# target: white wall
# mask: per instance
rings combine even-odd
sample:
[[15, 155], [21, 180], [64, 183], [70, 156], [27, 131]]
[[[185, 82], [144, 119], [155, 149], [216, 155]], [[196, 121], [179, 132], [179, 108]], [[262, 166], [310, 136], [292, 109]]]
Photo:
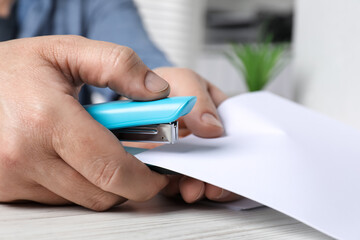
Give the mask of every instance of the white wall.
[[166, 53], [170, 60], [178, 66], [192, 68], [195, 63], [196, 57], [201, 49], [202, 49], [205, 21], [206, 0], [135, 0], [148, 31], [155, 43]]
[[307, 106], [342, 121], [352, 125], [360, 129], [360, 13], [360, 0], [298, 0], [296, 4], [296, 19], [294, 75], [298, 84], [298, 100]]
[[232, 11], [249, 12], [255, 12], [262, 9], [278, 11], [285, 11], [287, 12], [292, 10], [293, 8], [293, 4], [294, 0], [209, 0], [209, 8], [211, 9]]

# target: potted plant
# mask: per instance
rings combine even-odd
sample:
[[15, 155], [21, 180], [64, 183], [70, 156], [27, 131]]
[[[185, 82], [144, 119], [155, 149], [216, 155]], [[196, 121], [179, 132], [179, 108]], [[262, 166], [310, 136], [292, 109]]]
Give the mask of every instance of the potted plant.
[[280, 72], [285, 66], [284, 55], [287, 52], [288, 46], [287, 44], [271, 44], [271, 38], [267, 38], [267, 39], [264, 43], [250, 44], [231, 44], [231, 51], [226, 54], [228, 58], [234, 66], [243, 76], [247, 87], [250, 92], [263, 90]]

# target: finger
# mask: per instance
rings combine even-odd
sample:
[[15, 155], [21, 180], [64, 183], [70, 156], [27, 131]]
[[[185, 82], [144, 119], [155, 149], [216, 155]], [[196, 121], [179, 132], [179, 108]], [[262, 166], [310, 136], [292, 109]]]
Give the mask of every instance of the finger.
[[179, 184], [179, 188], [181, 195], [185, 202], [189, 203], [193, 203], [200, 200], [204, 197], [205, 189], [205, 183], [196, 179], [191, 178], [186, 176], [183, 176], [180, 180]]
[[37, 165], [33, 163], [30, 168], [24, 168], [24, 165], [17, 164], [13, 169], [9, 168], [3, 169], [0, 173], [1, 178], [0, 185], [0, 202], [22, 202], [31, 201], [51, 205], [58, 205], [69, 204], [69, 201], [50, 191], [39, 184], [33, 180], [32, 176], [34, 173], [34, 165]]
[[219, 88], [214, 85], [210, 83], [208, 83], [208, 91], [210, 95], [211, 99], [212, 99], [216, 107], [216, 108], [224, 101], [228, 98], [226, 94], [219, 89]]
[[[226, 94], [224, 93], [218, 88], [214, 85], [210, 83], [206, 83], [208, 84], [208, 92], [216, 108], [224, 101], [228, 98]], [[184, 137], [192, 133], [186, 125], [183, 118], [180, 118], [178, 122], [179, 130], [179, 137]], [[192, 123], [188, 124], [191, 125], [191, 124]]]
[[34, 192], [38, 193], [36, 195], [28, 196], [25, 198], [24, 199], [35, 202], [48, 205], [68, 205], [73, 204], [72, 202], [55, 194], [52, 192], [44, 188], [41, 190], [38, 189]]
[[[68, 79], [70, 83], [76, 86], [80, 86], [83, 82], [98, 87], [108, 87], [121, 95], [137, 100], [152, 100], [166, 97], [170, 92], [169, 84], [146, 66], [132, 49], [112, 43], [96, 41], [76, 36], [57, 36], [55, 37], [47, 37], [47, 42], [40, 47], [42, 55], [54, 66], [60, 69]], [[38, 38], [42, 42], [45, 38]]]
[[122, 145], [125, 147], [141, 148], [146, 149], [151, 149], [164, 145], [163, 143], [155, 143], [139, 142], [122, 142]]
[[71, 202], [64, 198], [63, 198], [40, 185], [36, 185], [36, 186], [32, 185], [21, 189], [21, 191], [18, 190], [16, 194], [12, 196], [14, 200], [10, 200], [7, 202], [26, 202], [30, 201], [49, 205], [64, 205], [71, 204]]
[[[186, 125], [189, 130], [194, 134], [201, 137], [205, 138], [209, 138], [218, 137], [222, 135], [224, 131], [220, 118], [217, 113], [217, 110], [208, 93], [204, 91], [197, 93], [197, 101], [192, 111], [187, 115], [183, 118]], [[196, 93], [189, 92], [189, 95], [195, 95]], [[198, 85], [193, 87], [202, 88]]]
[[63, 107], [59, 111], [59, 121], [54, 131], [53, 140], [53, 146], [58, 155], [72, 167], [92, 183], [103, 190], [136, 201], [144, 201], [150, 199], [160, 191], [168, 182], [167, 177], [151, 171], [146, 165], [130, 154], [126, 152], [118, 140], [110, 131], [94, 120], [74, 98], [68, 97], [62, 101]]
[[[217, 112], [216, 107], [208, 91], [209, 86], [207, 82], [194, 72], [192, 71], [183, 70], [178, 74], [181, 74], [182, 80], [181, 82], [177, 81], [172, 81], [171, 83], [172, 89], [171, 96], [191, 96], [189, 95], [197, 96], [197, 101], [192, 111], [187, 115], [183, 118], [184, 122], [189, 130], [194, 134], [201, 137], [208, 138], [214, 137], [218, 137], [222, 135], [224, 131], [223, 126]], [[160, 70], [159, 75], [163, 74]]]
[[[43, 164], [37, 168], [37, 172], [34, 178], [34, 180], [57, 195], [66, 200], [96, 211], [104, 211], [115, 205], [119, 204], [126, 201], [126, 199], [111, 193], [106, 192], [95, 186], [84, 178], [83, 176], [73, 169], [60, 159], [55, 159], [49, 164]], [[37, 201], [41, 201], [38, 198]]]
[[52, 192], [41, 186], [39, 186], [35, 188], [37, 189], [32, 189], [32, 193], [27, 194], [25, 198], [22, 199], [24, 199], [48, 205], [66, 205], [71, 204], [71, 201], [68, 200]]
[[187, 136], [191, 134], [192, 133], [187, 127], [184, 121], [184, 118], [180, 118], [179, 120], [178, 118], [178, 132], [179, 138], [182, 138]]
[[168, 185], [161, 191], [162, 194], [169, 197], [177, 195], [180, 193], [179, 184], [179, 182], [182, 177], [182, 175], [168, 175], [169, 181]]
[[205, 196], [210, 200], [216, 201], [219, 202], [228, 202], [238, 200], [242, 198], [242, 197], [236, 194], [226, 190], [207, 183], [206, 182], [205, 191]]

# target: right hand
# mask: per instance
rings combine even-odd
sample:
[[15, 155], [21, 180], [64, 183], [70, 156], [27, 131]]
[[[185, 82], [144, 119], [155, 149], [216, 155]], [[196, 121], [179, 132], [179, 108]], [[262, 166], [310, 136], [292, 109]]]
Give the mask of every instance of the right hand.
[[146, 67], [140, 59], [131, 49], [114, 44], [95, 41], [73, 36], [52, 36], [17, 40], [0, 43], [0, 193], [0, 202], [11, 202], [21, 200], [28, 200], [48, 204], [60, 204], [75, 203], [94, 210], [102, 211], [126, 200], [144, 201], [154, 196], [168, 183], [167, 177], [151, 171], [146, 165], [124, 150], [121, 144], [112, 133], [92, 118], [78, 102], [77, 97], [81, 86], [85, 83], [100, 87], [109, 87], [121, 95], [138, 100], [152, 100], [166, 97], [169, 93], [168, 83]]

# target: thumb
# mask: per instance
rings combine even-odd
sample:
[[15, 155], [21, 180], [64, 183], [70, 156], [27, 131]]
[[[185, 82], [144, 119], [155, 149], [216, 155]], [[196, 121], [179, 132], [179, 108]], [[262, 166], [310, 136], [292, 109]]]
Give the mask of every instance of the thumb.
[[[55, 37], [47, 37], [47, 43], [42, 46], [42, 52], [45, 59], [61, 70], [68, 79], [70, 84], [80, 86], [84, 83], [99, 87], [108, 87], [119, 94], [135, 100], [151, 100], [163, 98], [169, 94], [170, 90], [169, 84], [163, 79], [148, 68], [133, 50], [127, 47], [111, 43], [92, 40], [77, 36], [57, 36]], [[39, 41], [45, 38], [38, 38]]]

